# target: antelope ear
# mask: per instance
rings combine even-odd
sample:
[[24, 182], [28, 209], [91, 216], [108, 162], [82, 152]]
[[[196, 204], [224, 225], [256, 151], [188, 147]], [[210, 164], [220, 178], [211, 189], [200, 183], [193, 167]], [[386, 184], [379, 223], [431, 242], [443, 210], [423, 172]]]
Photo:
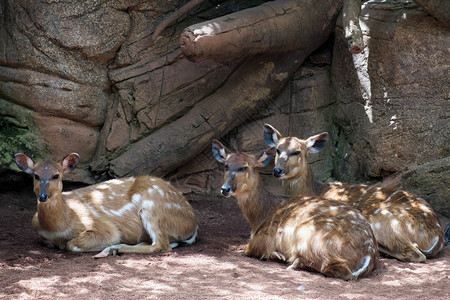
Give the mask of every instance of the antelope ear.
[[15, 155], [15, 161], [17, 166], [23, 171], [29, 174], [33, 174], [34, 172], [33, 170], [35, 166], [35, 163], [33, 159], [26, 155], [21, 153], [19, 153]]
[[227, 156], [225, 148], [219, 141], [214, 139], [212, 142], [212, 152], [215, 159], [221, 163], [225, 163], [226, 161]]
[[309, 153], [316, 153], [320, 151], [325, 147], [329, 140], [329, 134], [326, 132], [319, 134], [308, 138], [306, 146]]
[[263, 128], [263, 135], [264, 139], [268, 145], [272, 147], [276, 147], [278, 143], [279, 139], [283, 138], [282, 137], [282, 136], [274, 127], [269, 124], [265, 124]]
[[270, 164], [273, 160], [276, 152], [275, 147], [271, 147], [262, 154], [258, 160], [256, 164], [256, 167], [264, 167]]
[[77, 166], [79, 159], [79, 155], [76, 153], [71, 153], [65, 157], [62, 162], [63, 171], [64, 173], [68, 173], [73, 170]]

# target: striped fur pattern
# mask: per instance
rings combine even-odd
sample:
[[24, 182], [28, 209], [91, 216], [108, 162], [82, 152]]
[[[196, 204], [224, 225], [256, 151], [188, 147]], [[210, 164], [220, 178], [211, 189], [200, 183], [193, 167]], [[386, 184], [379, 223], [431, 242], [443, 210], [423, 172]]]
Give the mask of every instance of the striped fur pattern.
[[378, 252], [375, 239], [369, 223], [359, 211], [340, 202], [327, 200], [314, 196], [289, 198], [281, 196], [275, 196], [266, 190], [259, 175], [258, 168], [266, 165], [271, 162], [275, 154], [275, 148], [269, 149], [258, 159], [244, 153], [227, 154], [223, 145], [215, 140], [212, 145], [213, 154], [217, 160], [225, 165], [224, 183], [221, 189], [222, 195], [226, 197], [234, 196], [251, 227], [251, 237], [245, 249], [245, 253], [249, 256], [265, 259], [280, 259], [291, 265], [287, 268], [299, 268], [317, 271], [326, 276], [340, 278], [347, 280], [356, 279], [368, 275], [376, 267], [378, 259]]
[[37, 210], [32, 222], [32, 227], [45, 241], [47, 245], [76, 252], [101, 252], [94, 257], [98, 258], [103, 257], [116, 253], [150, 253], [164, 251], [170, 251], [181, 243], [194, 244], [197, 234], [197, 220], [193, 209], [181, 193], [167, 182], [159, 178], [148, 176], [133, 177], [120, 179], [114, 179], [68, 192], [62, 192], [62, 180], [63, 174], [69, 172], [75, 168], [79, 158], [77, 153], [71, 153], [60, 163], [49, 161], [35, 163], [33, 159], [23, 154], [16, 154], [16, 163], [21, 170], [34, 175], [34, 190], [37, 197]]
[[348, 184], [336, 182], [327, 184], [315, 181], [312, 176], [309, 164], [309, 154], [321, 151], [328, 141], [328, 133], [323, 133], [304, 140], [294, 137], [282, 137], [280, 133], [268, 123], [264, 127], [264, 138], [269, 145], [277, 148], [277, 154], [273, 174], [282, 180], [285, 193], [289, 195], [319, 195], [325, 198], [344, 202], [358, 209], [369, 221], [379, 245], [379, 250], [388, 255], [403, 261], [425, 262], [428, 257], [432, 257], [439, 253], [444, 246], [444, 234], [438, 219], [430, 205], [423, 199], [405, 191], [381, 187], [353, 184]]

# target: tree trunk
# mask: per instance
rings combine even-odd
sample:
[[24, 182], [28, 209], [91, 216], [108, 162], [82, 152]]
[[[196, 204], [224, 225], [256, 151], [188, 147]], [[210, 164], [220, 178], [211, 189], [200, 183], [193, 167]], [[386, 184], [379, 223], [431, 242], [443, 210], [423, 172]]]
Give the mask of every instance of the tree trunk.
[[308, 48], [310, 43], [315, 43], [324, 39], [324, 30], [333, 20], [333, 16], [342, 8], [342, 0], [285, 0], [268, 2], [256, 7], [244, 10], [212, 20], [190, 26], [183, 31], [180, 38], [180, 45], [184, 54], [189, 60], [198, 61], [215, 58], [242, 57], [259, 53], [282, 52]]
[[353, 54], [358, 54], [362, 52], [364, 48], [363, 35], [359, 23], [359, 19], [361, 11], [361, 0], [344, 0], [343, 11], [343, 17], [344, 35], [347, 40], [349, 51]]

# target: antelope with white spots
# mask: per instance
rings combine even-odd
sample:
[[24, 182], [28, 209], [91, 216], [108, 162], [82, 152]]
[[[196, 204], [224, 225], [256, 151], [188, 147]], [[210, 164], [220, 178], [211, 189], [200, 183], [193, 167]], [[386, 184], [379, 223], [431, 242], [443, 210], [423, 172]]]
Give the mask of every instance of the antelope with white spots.
[[273, 170], [273, 175], [282, 180], [285, 193], [289, 195], [301, 195], [318, 196], [347, 203], [358, 209], [369, 221], [378, 242], [380, 252], [403, 261], [420, 262], [425, 262], [427, 258], [435, 256], [444, 246], [444, 234], [438, 219], [430, 205], [423, 199], [402, 190], [357, 184], [349, 184], [337, 182], [329, 183], [324, 183], [314, 180], [310, 169], [308, 154], [321, 151], [328, 142], [328, 133], [321, 133], [304, 140], [294, 137], [283, 137], [272, 125], [264, 124], [264, 138], [268, 145], [276, 148], [275, 166]]
[[15, 159], [17, 166], [25, 172], [34, 175], [34, 191], [37, 197], [37, 210], [32, 221], [32, 227], [44, 240], [47, 246], [77, 252], [101, 252], [93, 257], [98, 258], [117, 253], [150, 253], [171, 251], [173, 247], [183, 244], [191, 244], [195, 242], [197, 235], [197, 219], [193, 209], [182, 194], [167, 182], [159, 178], [148, 176], [143, 176], [118, 179], [114, 179], [68, 192], [62, 192], [62, 182], [63, 174], [70, 172], [75, 168], [79, 160], [78, 154], [72, 153], [63, 159], [62, 163], [47, 161], [37, 163], [31, 158], [24, 154], [16, 154]]
[[240, 207], [251, 228], [251, 237], [245, 249], [246, 255], [263, 259], [277, 259], [285, 261], [291, 265], [287, 269], [299, 268], [316, 270], [326, 276], [351, 280], [366, 276], [375, 268], [378, 260], [378, 252], [375, 239], [369, 223], [359, 211], [340, 202], [327, 200], [317, 197], [295, 197], [291, 199], [281, 196], [275, 196], [265, 189], [257, 169], [271, 163], [275, 154], [275, 149], [271, 148], [258, 158], [242, 153], [227, 154], [224, 146], [215, 139], [212, 143], [213, 156], [225, 166], [224, 183], [221, 188], [222, 195], [226, 197], [234, 196], [237, 200]]

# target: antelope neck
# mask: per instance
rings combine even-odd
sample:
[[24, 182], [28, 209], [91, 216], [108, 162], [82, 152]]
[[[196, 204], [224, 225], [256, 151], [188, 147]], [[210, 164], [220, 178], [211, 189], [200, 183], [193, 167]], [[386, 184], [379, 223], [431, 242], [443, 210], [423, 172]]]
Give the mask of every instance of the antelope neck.
[[320, 182], [314, 180], [309, 166], [307, 166], [304, 172], [302, 172], [297, 176], [293, 178], [282, 180], [282, 183], [284, 191], [287, 195], [299, 195], [299, 194], [307, 196], [312, 196], [317, 195], [319, 189], [321, 184]]
[[53, 196], [45, 202], [38, 202], [37, 207], [37, 214], [40, 226], [44, 229], [48, 231], [55, 231], [59, 229], [55, 227], [58, 224], [62, 224], [61, 220], [64, 218], [65, 212], [65, 207], [66, 205], [62, 199], [61, 195], [58, 196]]
[[254, 185], [250, 191], [245, 193], [241, 193], [236, 196], [240, 207], [243, 213], [250, 225], [253, 233], [270, 214], [278, 203], [281, 202], [281, 199], [277, 199], [277, 197], [266, 190], [259, 175], [255, 174], [256, 177]]

